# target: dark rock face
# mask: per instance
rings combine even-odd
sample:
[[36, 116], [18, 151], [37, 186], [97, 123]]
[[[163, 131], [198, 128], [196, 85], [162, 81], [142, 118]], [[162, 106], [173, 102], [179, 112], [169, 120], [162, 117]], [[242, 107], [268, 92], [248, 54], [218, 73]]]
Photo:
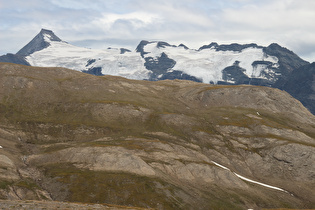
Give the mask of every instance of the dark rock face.
[[222, 75], [223, 81], [218, 81], [218, 84], [225, 85], [235, 85], [246, 84], [251, 85], [268, 86], [272, 86], [277, 79], [282, 75], [278, 73], [280, 71], [276, 68], [272, 67], [272, 63], [268, 61], [254, 61], [252, 64], [253, 68], [264, 68], [259, 76], [262, 76], [267, 79], [265, 79], [252, 77], [248, 77], [245, 73], [246, 70], [240, 67], [239, 66], [239, 61], [236, 61], [233, 66], [226, 67], [226, 68], [222, 70]]
[[1, 56], [0, 57], [0, 62], [3, 62], [12, 63], [26, 65], [30, 66], [30, 64], [26, 61], [24, 57], [19, 55], [15, 54], [8, 53], [8, 54]]
[[166, 42], [161, 42], [161, 41], [157, 43], [157, 47], [159, 48], [172, 47], [177, 47], [174, 45], [170, 45], [170, 44]]
[[120, 48], [120, 54], [123, 54], [127, 52], [132, 52], [128, 49], [122, 48]]
[[90, 66], [92, 64], [97, 60], [95, 59], [89, 59], [87, 62], [86, 67]]
[[102, 74], [102, 68], [100, 67], [92, 67], [94, 68], [90, 68], [90, 69], [86, 71], [81, 71], [84, 73], [86, 73], [98, 76], [102, 76], [105, 74]]
[[199, 48], [199, 52], [200, 51], [204, 49], [209, 49], [213, 47], [216, 48], [219, 46], [216, 42], [213, 42], [208, 45], [205, 45]]
[[37, 51], [39, 51], [46, 48], [50, 45], [49, 42], [46, 41], [44, 37], [46, 36], [49, 40], [54, 41], [63, 41], [58, 37], [50, 30], [42, 29], [39, 34], [36, 35], [29, 43], [16, 53], [18, 55], [23, 56], [27, 56]]
[[243, 50], [244, 49], [251, 47], [258, 48], [264, 48], [261, 46], [256, 45], [258, 44], [245, 44], [243, 45], [235, 43], [227, 45], [218, 45], [217, 43], [213, 42], [208, 45], [205, 45], [199, 48], [199, 52], [201, 50], [208, 49], [213, 47], [217, 50], [215, 51], [235, 51], [239, 52]]
[[294, 97], [302, 102], [304, 106], [308, 108], [314, 115], [315, 113], [315, 61], [314, 63], [307, 65], [301, 67], [297, 69], [292, 71], [292, 73], [286, 78], [288, 78], [286, 82], [284, 84], [282, 88], [284, 90], [291, 94]]
[[[145, 52], [144, 49], [145, 46], [152, 43], [156, 43], [155, 42], [151, 42], [144, 40], [142, 40], [139, 44], [136, 49], [136, 52], [140, 52], [141, 56], [144, 57], [144, 55], [149, 53], [150, 52]], [[173, 47], [177, 47], [174, 45], [170, 45], [169, 43], [160, 41], [161, 42], [156, 42], [157, 49], [158, 48]]]
[[140, 53], [143, 58], [145, 54], [148, 54], [148, 52], [144, 52], [144, 46], [148, 44], [153, 43], [145, 40], [142, 40], [139, 44], [136, 49], [136, 52], [140, 52]]
[[229, 83], [236, 84], [249, 84], [250, 80], [248, 76], [244, 73], [246, 70], [238, 66], [239, 62], [234, 62], [236, 63], [232, 66], [227, 67], [223, 70], [222, 71], [223, 79], [228, 85]]
[[202, 82], [202, 80], [190, 75], [183, 73], [182, 71], [178, 71], [174, 70], [175, 71], [168, 72], [164, 74], [158, 79], [161, 80], [165, 80], [167, 79], [172, 80], [176, 79], [185, 80], [189, 80], [197, 82]]
[[[277, 68], [273, 67], [273, 63], [272, 63], [268, 61], [254, 61], [252, 64], [253, 69], [261, 68], [263, 69], [259, 75], [267, 79], [252, 78], [250, 84], [253, 85], [272, 86], [275, 82], [281, 78], [281, 70]], [[256, 82], [259, 81], [258, 83]]]
[[187, 50], [188, 49], [189, 49], [186, 45], [182, 44], [181, 44], [177, 47], [182, 47]]
[[150, 77], [150, 80], [158, 80], [158, 76], [161, 75], [166, 74], [168, 70], [175, 66], [176, 63], [177, 62], [171, 59], [163, 52], [159, 58], [157, 60], [151, 57], [146, 57], [145, 60], [146, 61], [145, 64], [144, 64], [147, 69], [152, 71], [152, 73]]
[[288, 76], [294, 69], [298, 69], [302, 66], [309, 64], [307, 61], [305, 61], [291, 51], [275, 43], [274, 43], [262, 49], [268, 55], [277, 57], [279, 60], [279, 69], [281, 73], [281, 78], [272, 86], [274, 87], [281, 88], [286, 81]]

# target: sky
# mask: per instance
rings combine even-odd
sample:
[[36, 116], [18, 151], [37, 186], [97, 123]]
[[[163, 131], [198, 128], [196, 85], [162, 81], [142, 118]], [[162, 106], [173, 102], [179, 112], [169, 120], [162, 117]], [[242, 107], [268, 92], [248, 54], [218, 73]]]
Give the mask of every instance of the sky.
[[110, 47], [122, 47], [134, 50], [141, 40], [156, 41], [163, 41], [177, 45], [182, 43], [190, 48], [197, 49], [203, 45], [213, 42], [220, 44], [241, 43], [256, 43], [263, 46], [267, 46], [272, 43], [277, 43], [287, 48], [309, 62], [315, 62], [315, 0], [26, 0], [0, 0], [0, 55], [8, 53], [15, 53], [29, 42], [43, 28], [51, 30], [61, 39], [71, 44], [88, 48], [103, 49]]

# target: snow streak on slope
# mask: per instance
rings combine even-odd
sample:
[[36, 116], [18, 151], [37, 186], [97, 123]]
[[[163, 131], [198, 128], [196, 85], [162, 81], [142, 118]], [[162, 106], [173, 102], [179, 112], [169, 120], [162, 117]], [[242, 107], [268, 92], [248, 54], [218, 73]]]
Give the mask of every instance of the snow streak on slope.
[[206, 49], [198, 51], [181, 47], [167, 46], [158, 48], [156, 42], [147, 44], [144, 48], [144, 52], [148, 52], [144, 57], [153, 57], [156, 61], [158, 57], [160, 57], [163, 52], [171, 59], [176, 60], [176, 65], [171, 69], [174, 70], [182, 71], [185, 73], [194, 77], [202, 79], [204, 83], [208, 83], [211, 81], [215, 83], [218, 81], [222, 80], [222, 70], [227, 67], [233, 65], [237, 61], [239, 61], [239, 66], [247, 71], [243, 72], [249, 77], [254, 78], [260, 78], [267, 79], [260, 72], [268, 70], [264, 65], [254, 68], [252, 65], [254, 61], [268, 61], [274, 64], [274, 67], [277, 67], [278, 59], [272, 56], [269, 56], [264, 53], [262, 48], [256, 48], [252, 47], [244, 49], [241, 52], [237, 51], [218, 51], [214, 48]]
[[[102, 74], [108, 74], [116, 76], [122, 76], [131, 79], [137, 79], [139, 80], [148, 79], [150, 71], [147, 70], [144, 66], [144, 61], [138, 53], [134, 52], [125, 52], [124, 54], [120, 54], [120, 49], [114, 49], [98, 50], [90, 49], [79, 47], [74, 46], [64, 42], [60, 42], [50, 41], [48, 36], [50, 35], [45, 35], [45, 41], [49, 42], [50, 46], [42, 50], [36, 52], [25, 58], [32, 66], [51, 67], [63, 67], [72, 69], [80, 71], [88, 70], [94, 67], [102, 67]], [[94, 62], [88, 62], [94, 59]]]
[[235, 175], [241, 179], [245, 181], [253, 183], [259, 185], [272, 189], [278, 190], [281, 191], [288, 193], [289, 193], [289, 192], [280, 188], [273, 186], [269, 185], [259, 182], [249, 179], [234, 172], [233, 172], [228, 168], [217, 163], [213, 161], [211, 161], [212, 163], [221, 168], [232, 172]]

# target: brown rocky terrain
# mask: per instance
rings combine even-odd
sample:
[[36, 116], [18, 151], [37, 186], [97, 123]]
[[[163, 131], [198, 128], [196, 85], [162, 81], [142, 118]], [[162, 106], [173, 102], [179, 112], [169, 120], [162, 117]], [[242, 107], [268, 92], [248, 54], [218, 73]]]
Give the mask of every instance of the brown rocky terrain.
[[210, 209], [315, 208], [315, 117], [299, 102], [283, 91], [266, 87], [250, 86], [229, 86], [209, 85], [187, 81], [169, 80], [156, 82], [128, 80], [120, 77], [106, 76], [98, 77], [62, 68], [40, 68], [4, 63], [0, 63], [0, 150], [0, 200], [41, 200], [92, 203], [105, 203], [124, 206], [163, 209]]
[[42, 200], [0, 200], [0, 209], [11, 209], [26, 210], [30, 210], [37, 209], [35, 210], [48, 209], [61, 209], [68, 210], [66, 209], [73, 210], [73, 209], [80, 210], [88, 209], [92, 210], [96, 209], [115, 210], [144, 210], [144, 208], [120, 206], [116, 205], [102, 204], [89, 204], [65, 202], [52, 201]]

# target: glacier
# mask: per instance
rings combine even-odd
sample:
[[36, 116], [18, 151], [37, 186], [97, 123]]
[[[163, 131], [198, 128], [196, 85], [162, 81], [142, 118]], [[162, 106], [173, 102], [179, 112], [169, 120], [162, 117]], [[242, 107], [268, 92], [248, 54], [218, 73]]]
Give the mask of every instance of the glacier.
[[163, 52], [176, 62], [175, 66], [173, 67], [171, 71], [177, 70], [200, 79], [205, 83], [209, 83], [211, 82], [216, 83], [223, 80], [222, 75], [222, 70], [227, 67], [233, 65], [237, 60], [240, 67], [246, 70], [245, 74], [251, 78], [259, 78], [266, 79], [266, 77], [261, 74], [261, 72], [267, 70], [266, 65], [260, 65], [259, 67], [255, 67], [252, 65], [254, 61], [268, 61], [272, 63], [274, 67], [278, 67], [278, 58], [274, 56], [269, 56], [264, 53], [262, 48], [256, 48], [252, 47], [244, 49], [240, 52], [236, 51], [217, 51], [214, 47], [202, 50], [186, 49], [183, 47], [168, 46], [162, 47], [158, 47], [156, 42], [152, 42], [144, 47], [144, 51], [147, 52], [144, 56], [153, 58], [156, 60], [160, 57]]
[[[63, 67], [79, 71], [86, 71], [91, 68], [96, 67], [102, 67], [102, 74], [107, 74], [115, 76], [121, 76], [125, 77], [129, 79], [135, 79], [139, 80], [148, 79], [150, 71], [144, 67], [144, 61], [138, 53], [134, 52], [126, 52], [122, 55], [120, 49], [113, 48], [109, 48], [104, 50], [92, 49], [85, 48], [72, 45], [65, 42], [53, 41], [49, 40], [49, 33], [45, 37], [45, 41], [49, 42], [50, 45], [46, 48], [42, 50], [33, 53], [26, 57], [26, 61], [30, 63], [30, 65], [34, 66], [47, 67]], [[94, 60], [96, 61], [89, 65], [89, 61]]]
[[216, 43], [212, 43], [199, 49], [190, 49], [184, 45], [175, 46], [165, 42], [153, 41], [141, 41], [136, 50], [132, 51], [121, 48], [93, 49], [75, 46], [63, 41], [59, 38], [50, 30], [43, 29], [33, 40], [20, 51], [21, 55], [25, 56], [25, 60], [32, 66], [49, 67], [63, 67], [97, 75], [106, 75], [121, 76], [129, 79], [144, 80], [177, 79], [189, 79], [206, 83], [218, 84], [220, 82], [224, 82], [228, 84], [251, 84], [252, 79], [256, 79], [258, 85], [262, 84], [271, 85], [281, 77], [281, 72], [279, 69], [279, 59], [275, 56], [268, 55], [264, 50], [264, 48], [255, 44], [241, 45], [237, 44], [225, 45], [219, 45]]

